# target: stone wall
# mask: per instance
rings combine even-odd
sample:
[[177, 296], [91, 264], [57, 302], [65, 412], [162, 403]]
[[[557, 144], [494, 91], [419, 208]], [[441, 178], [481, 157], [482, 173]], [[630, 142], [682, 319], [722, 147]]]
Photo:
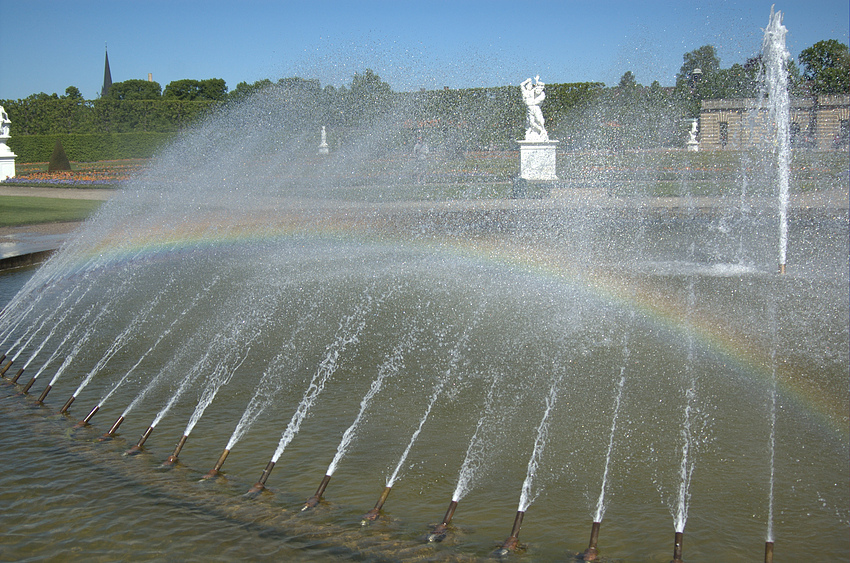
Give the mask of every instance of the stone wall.
[[[742, 149], [766, 138], [767, 110], [758, 108], [758, 99], [716, 99], [701, 101], [699, 150]], [[790, 104], [792, 146], [826, 150], [847, 147], [850, 116], [850, 95], [826, 95], [815, 98], [793, 98]]]

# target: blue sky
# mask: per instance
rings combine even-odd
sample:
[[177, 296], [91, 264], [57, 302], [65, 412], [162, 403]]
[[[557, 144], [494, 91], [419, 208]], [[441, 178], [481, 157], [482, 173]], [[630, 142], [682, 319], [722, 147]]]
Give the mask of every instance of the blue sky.
[[[640, 84], [673, 85], [684, 54], [708, 43], [716, 47], [724, 68], [758, 53], [771, 2], [707, 0], [653, 1], [586, 0], [581, 1], [489, 0], [350, 1], [322, 0], [281, 1], [157, 0], [0, 0], [0, 99], [16, 99], [40, 92], [64, 94], [65, 88], [74, 84], [89, 100], [98, 96], [103, 76], [104, 45], [108, 46], [113, 81], [147, 78], [149, 72], [163, 88], [172, 80], [224, 78], [230, 90], [242, 81], [298, 76], [337, 86], [350, 83], [353, 74], [371, 68], [396, 90], [409, 90], [518, 84], [526, 77], [536, 75], [551, 83], [598, 81], [614, 86], [625, 71], [632, 71]], [[848, 45], [849, 0], [776, 0], [776, 9], [784, 12], [791, 56], [821, 40], [836, 39]]]

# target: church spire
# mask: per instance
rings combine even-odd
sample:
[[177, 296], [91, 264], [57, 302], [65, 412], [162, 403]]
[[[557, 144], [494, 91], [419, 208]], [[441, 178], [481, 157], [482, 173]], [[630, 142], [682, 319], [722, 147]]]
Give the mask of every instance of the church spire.
[[108, 52], [106, 52], [106, 46], [105, 49], [105, 63], [103, 85], [101, 93], [101, 98], [105, 98], [107, 96], [112, 85], [112, 81], [108, 57]]

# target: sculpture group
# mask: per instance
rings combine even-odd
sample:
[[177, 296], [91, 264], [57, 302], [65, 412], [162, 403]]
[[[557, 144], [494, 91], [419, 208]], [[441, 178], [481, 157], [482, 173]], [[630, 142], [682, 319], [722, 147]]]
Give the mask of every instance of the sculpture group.
[[520, 178], [528, 181], [549, 182], [557, 180], [556, 169], [556, 145], [558, 141], [549, 139], [545, 126], [545, 121], [540, 106], [545, 99], [545, 83], [541, 82], [538, 75], [533, 80], [529, 78], [521, 83], [520, 89], [523, 100], [527, 108], [525, 140], [518, 141], [520, 148]]
[[15, 176], [15, 161], [16, 155], [9, 148], [6, 143], [10, 136], [10, 128], [11, 122], [4, 108], [0, 105], [0, 182]]

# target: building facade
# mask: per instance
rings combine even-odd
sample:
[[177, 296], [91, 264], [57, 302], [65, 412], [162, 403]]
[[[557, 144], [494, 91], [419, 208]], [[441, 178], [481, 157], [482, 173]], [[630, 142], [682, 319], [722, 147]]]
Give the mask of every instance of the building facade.
[[[758, 99], [715, 99], [701, 101], [699, 146], [700, 150], [738, 150], [757, 143], [766, 138], [767, 109], [758, 107]], [[790, 131], [792, 147], [820, 150], [847, 149], [850, 130], [850, 95], [824, 95], [822, 96], [791, 99], [790, 118]]]

